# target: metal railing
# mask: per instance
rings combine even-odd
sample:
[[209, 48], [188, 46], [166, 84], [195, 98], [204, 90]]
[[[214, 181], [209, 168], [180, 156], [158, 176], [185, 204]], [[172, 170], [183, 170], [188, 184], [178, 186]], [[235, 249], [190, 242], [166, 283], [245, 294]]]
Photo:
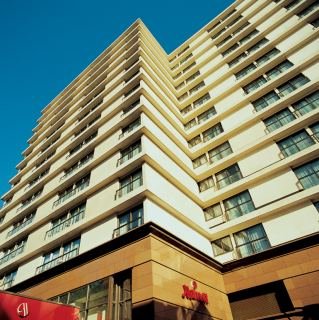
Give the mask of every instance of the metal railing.
[[137, 188], [143, 184], [142, 177], [142, 176], [139, 177], [126, 184], [116, 191], [115, 198], [116, 199], [117, 199], [132, 191]]
[[16, 227], [11, 230], [7, 233], [7, 238], [18, 232], [20, 230], [27, 226], [28, 224], [32, 223], [33, 219], [34, 219], [34, 215]]
[[66, 178], [71, 175], [76, 171], [87, 163], [92, 159], [93, 159], [93, 155], [89, 157], [81, 162], [80, 162], [70, 171], [64, 174], [60, 179], [60, 181], [64, 180]]
[[117, 166], [121, 165], [122, 164], [132, 158], [136, 155], [141, 152], [142, 148], [140, 144], [136, 146], [131, 150], [131, 151], [125, 154], [117, 160]]
[[79, 254], [79, 248], [75, 248], [77, 249], [74, 249], [48, 262], [43, 264], [40, 266], [36, 268], [36, 274], [38, 274], [50, 269], [58, 265], [71, 259], [75, 257]]
[[119, 139], [121, 139], [128, 134], [141, 125], [141, 122], [139, 118], [139, 121], [132, 123], [132, 125], [126, 128], [125, 131], [124, 131], [119, 135]]
[[121, 226], [115, 229], [114, 228], [113, 234], [113, 238], [115, 238], [121, 235], [126, 233], [131, 230], [140, 226], [144, 223], [143, 219], [143, 215], [142, 217], [140, 217], [127, 223], [127, 224]]
[[45, 239], [49, 238], [58, 233], [69, 227], [84, 218], [85, 214], [84, 210], [83, 212], [79, 212], [71, 217], [63, 221], [46, 232], [45, 236], [44, 240]]
[[68, 192], [55, 201], [54, 200], [53, 207], [53, 208], [62, 203], [82, 190], [86, 187], [88, 186], [90, 181], [88, 180], [83, 183], [76, 188]]
[[18, 208], [17, 207], [17, 212], [19, 212], [20, 211], [31, 203], [36, 199], [41, 196], [42, 192], [37, 195], [33, 197], [29, 200], [25, 202]]
[[0, 259], [0, 265], [6, 262], [15, 257], [19, 254], [21, 254], [24, 250], [25, 243], [24, 245], [23, 243], [23, 245], [12, 251], [4, 256]]

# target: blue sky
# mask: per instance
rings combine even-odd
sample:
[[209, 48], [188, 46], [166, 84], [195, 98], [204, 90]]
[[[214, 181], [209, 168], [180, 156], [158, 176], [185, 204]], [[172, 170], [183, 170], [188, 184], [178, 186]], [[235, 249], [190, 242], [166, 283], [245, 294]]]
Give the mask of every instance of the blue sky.
[[41, 115], [40, 111], [91, 62], [131, 24], [140, 17], [168, 53], [172, 51], [232, 3], [234, 0], [198, 0], [194, 8], [194, 1], [184, 0], [163, 0], [159, 1], [141, 0], [125, 0], [119, 1], [93, 0], [3, 0], [0, 3], [0, 91], [1, 97], [0, 101], [1, 113], [0, 134], [2, 138], [2, 150], [0, 160], [0, 194], [3, 195], [11, 186], [7, 183], [17, 172], [15, 167], [22, 159], [21, 152], [27, 148], [27, 141], [32, 135], [32, 130], [36, 125], [36, 121]]

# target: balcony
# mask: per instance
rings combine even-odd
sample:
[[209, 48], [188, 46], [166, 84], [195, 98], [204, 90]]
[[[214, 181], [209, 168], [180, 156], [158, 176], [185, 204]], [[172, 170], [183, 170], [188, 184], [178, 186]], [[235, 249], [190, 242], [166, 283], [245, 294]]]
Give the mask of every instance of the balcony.
[[73, 169], [69, 171], [64, 174], [60, 179], [60, 181], [62, 181], [67, 178], [67, 177], [71, 175], [78, 170], [87, 163], [91, 160], [93, 159], [93, 153], [91, 156], [80, 162], [74, 167], [71, 168]]
[[141, 186], [142, 186], [143, 182], [142, 180], [142, 176], [139, 177], [124, 185], [119, 189], [116, 192], [115, 196], [115, 200], [131, 192], [135, 189]]
[[33, 219], [34, 219], [34, 215], [28, 219], [8, 232], [7, 237], [7, 238], [11, 236], [24, 228], [31, 223], [32, 223]]
[[3, 256], [0, 260], [0, 265], [12, 259], [23, 252], [24, 250], [24, 245], [25, 247], [24, 243], [23, 245], [13, 250], [9, 253]]
[[117, 160], [117, 166], [119, 166], [125, 162], [129, 160], [139, 153], [141, 152], [142, 148], [140, 144], [136, 146], [130, 151], [131, 152], [126, 153], [121, 157]]
[[79, 186], [64, 194], [62, 195], [64, 196], [59, 197], [59, 199], [54, 202], [52, 207], [54, 208], [55, 207], [62, 203], [68, 199], [72, 197], [76, 194], [81, 191], [88, 186], [90, 181], [89, 180], [79, 185]]
[[0, 290], [6, 290], [10, 288], [11, 287], [12, 287], [14, 280], [13, 278], [12, 280], [10, 280], [6, 282], [2, 283], [2, 285], [0, 285]]
[[40, 266], [36, 268], [36, 274], [39, 274], [56, 266], [73, 258], [79, 255], [79, 248], [75, 248], [77, 249], [74, 249], [48, 262], [43, 264]]
[[18, 209], [17, 207], [17, 212], [21, 211], [22, 209], [26, 207], [35, 200], [39, 197], [41, 196], [42, 192], [42, 191], [40, 192], [32, 197], [33, 198], [26, 200]]
[[83, 219], [85, 215], [85, 213], [86, 212], [82, 211], [63, 221], [46, 232], [45, 236], [44, 240], [45, 239], [49, 238], [62, 231], [74, 224]]
[[129, 126], [123, 129], [123, 131], [119, 136], [119, 140], [123, 138], [123, 137], [127, 135], [142, 124], [141, 123], [140, 117], [138, 120], [134, 122]]
[[136, 228], [142, 225], [144, 222], [143, 216], [138, 218], [134, 220], [133, 220], [128, 223], [121, 226], [115, 229], [114, 228], [113, 235], [113, 239], [130, 231], [131, 230]]

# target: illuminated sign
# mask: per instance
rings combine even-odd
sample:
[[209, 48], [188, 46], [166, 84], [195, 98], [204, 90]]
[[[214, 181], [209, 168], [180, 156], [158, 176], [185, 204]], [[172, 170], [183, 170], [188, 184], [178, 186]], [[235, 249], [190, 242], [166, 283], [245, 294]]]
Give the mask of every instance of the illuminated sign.
[[17, 308], [17, 312], [18, 316], [22, 318], [27, 317], [29, 313], [28, 310], [28, 304], [26, 303], [21, 303]]
[[192, 280], [190, 286], [186, 285], [183, 285], [182, 287], [183, 289], [182, 298], [185, 298], [191, 300], [195, 300], [203, 303], [208, 304], [208, 295], [205, 293], [203, 293], [196, 291], [197, 287], [197, 285], [196, 281]]

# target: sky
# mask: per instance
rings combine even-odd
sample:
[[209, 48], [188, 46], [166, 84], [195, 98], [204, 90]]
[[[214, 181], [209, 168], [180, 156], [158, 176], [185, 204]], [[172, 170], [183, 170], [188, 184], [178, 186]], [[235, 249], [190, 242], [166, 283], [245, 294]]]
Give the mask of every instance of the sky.
[[144, 0], [124, 0], [120, 1], [96, 0], [0, 0], [0, 136], [2, 136], [2, 148], [0, 160], [0, 196], [10, 189], [9, 180], [17, 174], [16, 166], [23, 158], [21, 153], [28, 147], [27, 141], [32, 135], [32, 130], [37, 124], [36, 120], [41, 116], [41, 110], [57, 95], [130, 25], [140, 17], [168, 54], [171, 52], [231, 4], [234, 0], [162, 0], [158, 1]]

